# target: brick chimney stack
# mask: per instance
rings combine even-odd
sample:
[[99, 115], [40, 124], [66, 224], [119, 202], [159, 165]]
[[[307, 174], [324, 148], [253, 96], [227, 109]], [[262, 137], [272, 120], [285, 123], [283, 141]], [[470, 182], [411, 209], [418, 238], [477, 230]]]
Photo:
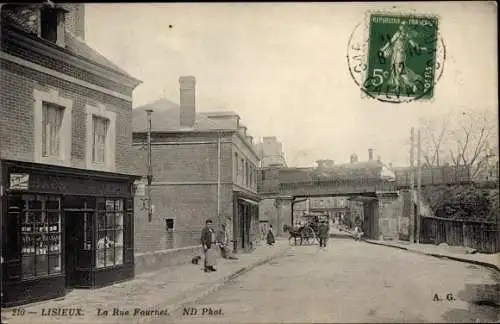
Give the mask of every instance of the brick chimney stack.
[[180, 90], [180, 128], [193, 128], [195, 123], [196, 113], [195, 99], [196, 89], [196, 81], [195, 77], [191, 76], [182, 76], [179, 78]]
[[83, 40], [85, 39], [85, 4], [60, 4], [60, 6], [68, 11], [65, 16], [66, 28], [75, 35], [79, 37]]
[[373, 160], [373, 149], [371, 148], [369, 149], [368, 150], [368, 160], [371, 161]]

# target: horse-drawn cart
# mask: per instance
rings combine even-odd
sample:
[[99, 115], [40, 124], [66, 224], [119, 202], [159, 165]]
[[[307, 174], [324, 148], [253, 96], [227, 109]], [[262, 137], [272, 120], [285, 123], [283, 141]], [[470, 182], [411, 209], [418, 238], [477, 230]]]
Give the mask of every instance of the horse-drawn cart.
[[320, 223], [326, 216], [326, 220], [328, 220], [328, 216], [318, 215], [304, 215], [304, 222], [300, 225], [292, 227], [285, 225], [283, 227], [284, 231], [289, 232], [289, 242], [293, 237], [295, 245], [297, 245], [297, 239], [300, 239], [300, 245], [302, 245], [304, 241], [308, 244], [318, 242], [319, 245], [319, 231]]

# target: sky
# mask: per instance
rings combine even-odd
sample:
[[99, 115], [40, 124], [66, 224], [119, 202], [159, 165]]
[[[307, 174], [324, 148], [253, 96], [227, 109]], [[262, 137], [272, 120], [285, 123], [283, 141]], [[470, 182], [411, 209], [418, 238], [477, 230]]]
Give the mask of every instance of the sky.
[[[230, 110], [238, 113], [254, 139], [275, 135], [283, 144], [288, 164], [292, 166], [312, 166], [317, 159], [331, 159], [338, 163], [347, 163], [351, 154], [356, 153], [361, 161], [368, 159], [368, 148], [373, 148], [375, 155], [394, 165], [405, 166], [409, 164], [409, 139], [411, 126], [418, 126], [420, 120], [438, 118], [451, 113], [458, 114], [463, 111], [472, 114], [482, 110], [490, 111], [498, 121], [497, 37], [496, 6], [493, 2], [347, 3], [266, 3], [114, 4], [86, 4], [86, 42], [102, 54], [143, 82], [134, 92], [134, 108], [164, 97], [179, 103], [178, 77], [184, 75], [194, 75], [197, 81], [197, 111], [211, 111]], [[361, 91], [350, 75], [346, 58], [349, 37], [358, 23], [362, 22], [367, 10], [400, 10], [439, 15], [439, 29], [447, 51], [443, 75], [437, 84], [433, 100], [398, 104], [389, 104], [361, 96]]]

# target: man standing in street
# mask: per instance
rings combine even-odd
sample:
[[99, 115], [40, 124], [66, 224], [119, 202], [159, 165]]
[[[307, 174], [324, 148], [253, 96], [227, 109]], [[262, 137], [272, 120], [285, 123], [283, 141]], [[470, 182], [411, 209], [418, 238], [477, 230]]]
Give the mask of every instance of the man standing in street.
[[221, 229], [218, 233], [218, 236], [217, 241], [219, 245], [221, 252], [222, 257], [226, 259], [230, 259], [232, 260], [239, 259], [232, 255], [229, 244], [229, 236], [227, 232], [225, 224], [222, 224]]
[[204, 262], [204, 271], [207, 272], [216, 271], [215, 267], [216, 263], [216, 253], [215, 246], [216, 240], [215, 233], [212, 227], [212, 222], [209, 218], [206, 222], [206, 226], [202, 229], [201, 236], [201, 242], [204, 252], [205, 259]]
[[328, 220], [322, 220], [319, 225], [319, 231], [320, 247], [326, 247], [328, 239], [329, 233], [329, 227]]

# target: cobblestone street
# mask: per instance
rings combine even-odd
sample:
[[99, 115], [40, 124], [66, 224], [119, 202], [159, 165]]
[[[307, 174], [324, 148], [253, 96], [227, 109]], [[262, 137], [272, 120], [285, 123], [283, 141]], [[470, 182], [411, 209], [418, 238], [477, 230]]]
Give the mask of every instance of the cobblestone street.
[[[203, 259], [199, 265], [186, 264], [165, 268], [160, 270], [139, 275], [132, 280], [97, 289], [76, 289], [68, 293], [65, 297], [18, 307], [2, 308], [2, 318], [6, 318], [9, 324], [34, 323], [104, 323], [108, 324], [135, 323], [143, 323], [155, 318], [155, 311], [163, 312], [159, 316], [163, 321], [181, 305], [209, 293], [217, 288], [230, 278], [237, 276], [270, 259], [282, 254], [289, 246], [287, 240], [278, 240], [275, 246], [260, 245], [250, 253], [238, 254], [239, 260], [229, 260], [219, 259], [218, 264], [218, 271], [213, 273], [203, 273], [202, 268]], [[51, 310], [64, 310], [65, 314], [55, 312]]]
[[[315, 246], [292, 247], [283, 257], [261, 266], [229, 283], [216, 293], [206, 297], [191, 305], [197, 311], [187, 308], [188, 313], [197, 315], [183, 315], [179, 310], [171, 321], [186, 323], [203, 321], [222, 322], [414, 322], [489, 322], [497, 320], [498, 307], [485, 305], [498, 294], [499, 275], [488, 268], [416, 254], [401, 250], [344, 239], [332, 239], [325, 250]], [[221, 309], [222, 315], [207, 315], [211, 313], [216, 314]], [[478, 305], [481, 300], [484, 305]]]

